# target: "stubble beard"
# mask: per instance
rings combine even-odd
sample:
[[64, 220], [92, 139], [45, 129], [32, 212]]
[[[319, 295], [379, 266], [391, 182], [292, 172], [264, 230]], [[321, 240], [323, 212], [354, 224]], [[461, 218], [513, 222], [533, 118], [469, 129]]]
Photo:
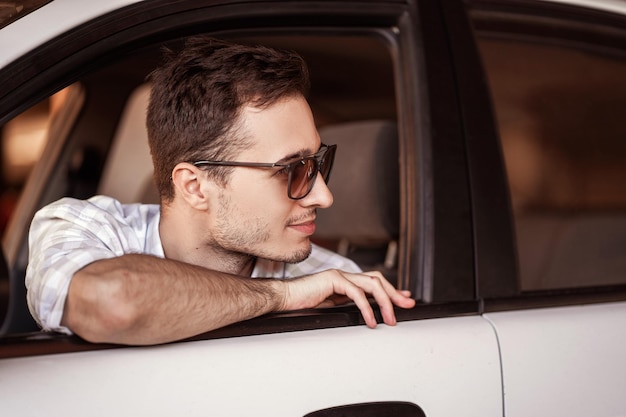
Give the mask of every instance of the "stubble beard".
[[[218, 225], [219, 229], [215, 235], [213, 245], [218, 246], [226, 257], [230, 257], [236, 263], [236, 258], [242, 258], [239, 260], [248, 260], [252, 258], [260, 258], [278, 262], [283, 262], [293, 264], [306, 260], [312, 252], [312, 244], [309, 238], [307, 247], [286, 253], [275, 253], [264, 249], [265, 244], [270, 240], [271, 236], [269, 232], [270, 226], [267, 222], [259, 218], [248, 219], [238, 224], [232, 223], [232, 209], [228, 198], [221, 196], [218, 217]], [[288, 224], [295, 223], [301, 219], [289, 219]], [[306, 218], [310, 217], [310, 213], [300, 217]]]
[[303, 249], [295, 252], [290, 255], [290, 256], [285, 258], [279, 261], [292, 264], [295, 264], [301, 262], [305, 260], [311, 255], [312, 249], [312, 245], [310, 241], [307, 249]]

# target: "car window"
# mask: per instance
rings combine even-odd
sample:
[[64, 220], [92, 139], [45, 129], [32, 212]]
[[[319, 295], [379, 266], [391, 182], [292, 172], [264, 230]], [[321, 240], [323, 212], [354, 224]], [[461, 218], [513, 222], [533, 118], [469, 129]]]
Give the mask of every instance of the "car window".
[[626, 283], [626, 125], [623, 121], [626, 103], [626, 31], [610, 25], [586, 23], [518, 16], [510, 21], [509, 30], [502, 23], [507, 16], [474, 12], [478, 44], [491, 92], [508, 178], [516, 237], [520, 284], [522, 291], [595, 286]]
[[0, 226], [0, 233], [4, 233], [21, 192], [33, 167], [41, 157], [49, 135], [56, 134], [54, 125], [59, 126], [67, 122], [66, 118], [68, 109], [75, 107], [74, 99], [68, 98], [76, 94], [69, 92], [80, 89], [76, 87], [64, 89], [23, 112], [2, 126], [0, 130]]
[[[13, 153], [3, 152], [5, 195], [12, 197], [4, 206], [8, 225], [5, 230], [4, 243], [12, 275], [12, 291], [20, 290], [11, 297], [19, 301], [12, 308], [25, 319], [8, 330], [18, 332], [37, 329], [28, 315], [22, 284], [28, 260], [26, 234], [35, 209], [63, 197], [88, 198], [97, 194], [111, 195], [124, 203], [157, 203], [158, 197], [152, 179], [152, 163], [147, 144], [145, 113], [149, 95], [147, 76], [162, 58], [163, 47], [177, 48], [183, 43], [182, 37], [168, 41], [142, 46], [132, 54], [126, 53], [87, 73], [61, 93], [43, 101], [6, 124], [2, 132], [3, 147], [18, 142], [23, 146]], [[312, 31], [299, 35], [246, 34], [242, 36], [228, 35], [231, 40], [264, 44], [298, 51], [309, 64], [312, 88], [308, 98], [323, 142], [339, 145], [330, 184], [335, 196], [334, 207], [320, 212], [314, 242], [351, 258], [365, 270], [382, 269], [392, 282], [397, 282], [399, 234], [399, 189], [398, 136], [394, 74], [390, 40], [376, 33], [345, 34], [321, 34]], [[73, 117], [63, 119], [63, 127], [56, 131], [48, 129], [65, 107], [72, 108]], [[76, 100], [66, 100], [67, 91], [80, 90], [83, 98], [77, 110]], [[32, 144], [15, 135], [13, 126], [28, 130]], [[19, 163], [19, 157], [28, 161], [20, 167], [19, 178], [11, 179], [19, 172], [11, 168]], [[364, 175], [355, 178], [351, 175], [357, 164]], [[365, 66], [371, 71], [361, 71]]]
[[[297, 50], [307, 60], [312, 76], [312, 88], [309, 99], [323, 143], [339, 145], [330, 183], [334, 196], [334, 205], [328, 210], [319, 210], [315, 240], [319, 244], [353, 259], [365, 270], [383, 269], [392, 281], [396, 281], [399, 220], [398, 130], [396, 124], [394, 89], [391, 56], [383, 40], [377, 37], [301, 35], [288, 37], [263, 35], [238, 39], [243, 42], [259, 43]], [[110, 151], [103, 158], [102, 173], [95, 184], [94, 193], [112, 196], [124, 203], [158, 203], [159, 197], [152, 181], [152, 163], [148, 146], [145, 117], [150, 91], [149, 83], [141, 83], [128, 95], [112, 139]], [[358, 66], [368, 66], [373, 71], [365, 73], [357, 71]], [[352, 174], [357, 170], [362, 174], [357, 178]]]

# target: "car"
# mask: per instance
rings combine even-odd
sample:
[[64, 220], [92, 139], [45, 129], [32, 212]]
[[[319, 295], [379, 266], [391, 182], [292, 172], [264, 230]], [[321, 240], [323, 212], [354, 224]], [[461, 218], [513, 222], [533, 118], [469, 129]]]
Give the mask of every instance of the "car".
[[[314, 0], [295, 1], [43, 0], [3, 3], [0, 26], [0, 122], [2, 137], [3, 273], [0, 278], [0, 410], [3, 415], [80, 416], [84, 415], [355, 416], [616, 416], [626, 414], [626, 364], [622, 359], [626, 343], [626, 123], [626, 2], [615, 0]], [[336, 205], [319, 213], [316, 242], [354, 259], [361, 267], [380, 269], [399, 288], [410, 290], [418, 305], [409, 310], [397, 309], [398, 325], [367, 329], [355, 305], [270, 314], [176, 342], [142, 347], [90, 343], [78, 337], [40, 331], [27, 310], [24, 285], [30, 222], [38, 209], [65, 196], [83, 198], [106, 193], [126, 203], [155, 201], [144, 122], [149, 73], [160, 61], [164, 47], [177, 49], [186, 37], [198, 34], [297, 50], [309, 64], [313, 82], [309, 101], [323, 141], [339, 145], [331, 185]]]

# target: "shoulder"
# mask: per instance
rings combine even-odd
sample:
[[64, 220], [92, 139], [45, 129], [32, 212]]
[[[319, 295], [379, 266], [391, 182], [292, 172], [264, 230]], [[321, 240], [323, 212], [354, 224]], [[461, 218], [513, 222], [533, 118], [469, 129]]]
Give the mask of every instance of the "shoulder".
[[113, 198], [105, 196], [95, 196], [86, 200], [82, 200], [66, 197], [52, 203], [39, 210], [35, 216], [35, 221], [39, 221], [49, 219], [59, 219], [69, 221], [73, 223], [93, 222], [124, 223], [131, 225], [138, 222], [143, 223], [148, 222], [153, 218], [159, 214], [159, 205], [131, 204], [123, 204]]
[[159, 253], [157, 249], [147, 247], [158, 240], [150, 237], [157, 233], [160, 214], [158, 205], [122, 204], [113, 198], [102, 196], [98, 196], [85, 200], [81, 200], [70, 198], [64, 198], [48, 205], [40, 210], [35, 216], [31, 224], [29, 235], [29, 240], [32, 249], [45, 250], [55, 247], [73, 247], [78, 246], [82, 248], [93, 246], [105, 248], [118, 255], [129, 252], [144, 251]]

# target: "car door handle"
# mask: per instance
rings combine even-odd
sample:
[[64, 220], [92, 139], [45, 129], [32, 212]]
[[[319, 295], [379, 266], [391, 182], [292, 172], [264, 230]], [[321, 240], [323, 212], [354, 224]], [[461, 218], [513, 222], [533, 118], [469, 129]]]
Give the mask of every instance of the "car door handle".
[[307, 414], [303, 417], [426, 417], [422, 409], [415, 404], [408, 402], [395, 402], [376, 402], [355, 404], [339, 406], [316, 411]]

